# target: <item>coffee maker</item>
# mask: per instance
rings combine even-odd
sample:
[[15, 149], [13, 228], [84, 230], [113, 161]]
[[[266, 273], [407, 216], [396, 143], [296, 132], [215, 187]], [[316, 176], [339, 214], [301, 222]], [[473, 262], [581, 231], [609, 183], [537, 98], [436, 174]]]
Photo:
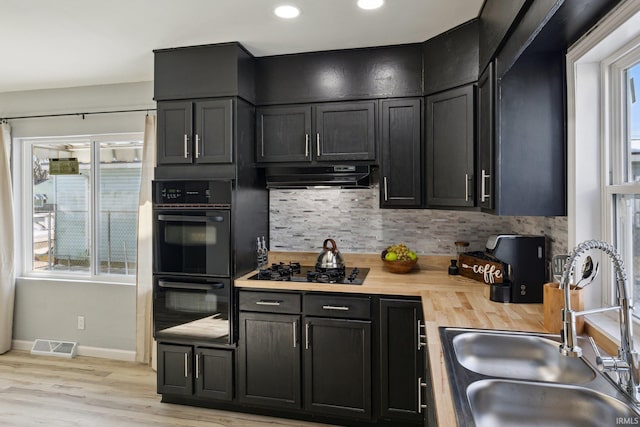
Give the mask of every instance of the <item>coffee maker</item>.
[[486, 252], [505, 264], [504, 282], [500, 284], [491, 284], [490, 299], [497, 302], [526, 303], [543, 303], [543, 286], [547, 276], [545, 250], [546, 244], [544, 236], [514, 235], [494, 235], [489, 237], [486, 246]]

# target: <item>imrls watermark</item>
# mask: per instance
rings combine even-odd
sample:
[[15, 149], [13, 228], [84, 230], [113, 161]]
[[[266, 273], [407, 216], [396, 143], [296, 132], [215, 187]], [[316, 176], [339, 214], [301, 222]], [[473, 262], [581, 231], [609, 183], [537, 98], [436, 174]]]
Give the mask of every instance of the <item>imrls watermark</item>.
[[616, 417], [615, 421], [616, 425], [639, 425], [640, 423], [640, 417]]

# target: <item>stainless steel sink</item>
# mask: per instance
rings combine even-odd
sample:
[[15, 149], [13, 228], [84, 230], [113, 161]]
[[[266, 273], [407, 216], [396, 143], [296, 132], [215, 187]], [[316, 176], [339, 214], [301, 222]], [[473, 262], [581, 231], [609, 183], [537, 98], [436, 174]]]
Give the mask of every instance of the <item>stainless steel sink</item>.
[[467, 332], [454, 336], [453, 341], [453, 346], [458, 363], [471, 371], [487, 376], [575, 384], [591, 382], [597, 374], [586, 364], [583, 359], [566, 357], [560, 354], [558, 348], [558, 342], [539, 336], [482, 332]]
[[560, 339], [559, 335], [464, 328], [440, 328], [440, 337], [459, 426], [577, 426], [612, 426], [623, 423], [640, 423], [640, 411], [631, 399], [619, 389], [611, 379], [594, 368], [595, 356], [588, 343], [583, 343], [583, 357], [573, 358], [561, 355], [559, 351]]
[[602, 393], [580, 386], [573, 386], [517, 381], [488, 379], [474, 382], [467, 389], [467, 394], [476, 427], [514, 426], [539, 426], [543, 425], [556, 426], [564, 426], [599, 427], [620, 425], [620, 419], [635, 420], [639, 416], [629, 405]]

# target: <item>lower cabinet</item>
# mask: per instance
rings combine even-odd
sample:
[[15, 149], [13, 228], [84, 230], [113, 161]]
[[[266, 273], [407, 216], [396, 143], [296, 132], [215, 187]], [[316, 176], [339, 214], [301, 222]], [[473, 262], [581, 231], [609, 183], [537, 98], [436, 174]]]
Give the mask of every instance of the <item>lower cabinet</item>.
[[301, 408], [301, 380], [300, 375], [301, 365], [298, 326], [300, 322], [300, 315], [264, 313], [241, 312], [239, 316], [239, 371], [238, 375], [239, 397], [240, 402], [283, 408]]
[[166, 394], [188, 396], [195, 396], [208, 399], [227, 401], [233, 400], [233, 350], [209, 348], [189, 345], [158, 343], [158, 374], [157, 391], [161, 394]]
[[418, 300], [381, 298], [379, 319], [380, 325], [380, 367], [381, 415], [385, 419], [420, 423], [424, 421], [426, 426], [430, 426], [435, 418], [431, 402], [431, 386], [426, 364], [426, 347], [422, 303]]
[[306, 335], [304, 356], [305, 368], [304, 382], [305, 386], [305, 409], [311, 412], [330, 415], [356, 417], [369, 419], [372, 415], [371, 400], [371, 321], [328, 318], [305, 318]]
[[239, 297], [240, 304], [239, 323], [239, 402], [281, 409], [287, 408], [327, 417], [344, 417], [367, 420], [372, 419], [372, 390], [371, 299], [367, 297], [344, 297], [333, 294], [308, 294], [255, 291], [241, 291]]
[[243, 411], [258, 412], [343, 425], [436, 425], [428, 369], [422, 308], [420, 299], [320, 292], [251, 290], [238, 291], [238, 348], [211, 348], [203, 345], [165, 342], [158, 342], [158, 391], [165, 401]]

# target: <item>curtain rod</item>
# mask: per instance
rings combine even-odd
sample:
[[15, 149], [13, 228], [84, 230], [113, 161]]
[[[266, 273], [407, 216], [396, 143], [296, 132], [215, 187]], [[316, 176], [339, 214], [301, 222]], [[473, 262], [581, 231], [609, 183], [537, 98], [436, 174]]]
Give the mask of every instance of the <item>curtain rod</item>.
[[137, 109], [125, 110], [109, 111], [87, 112], [72, 113], [50, 114], [40, 115], [22, 116], [6, 117], [0, 118], [0, 122], [5, 122], [8, 120], [26, 119], [37, 118], [61, 117], [66, 116], [81, 116], [83, 120], [86, 115], [103, 114], [119, 113], [138, 112], [145, 112], [156, 111], [156, 108], [148, 108], [146, 109]]

